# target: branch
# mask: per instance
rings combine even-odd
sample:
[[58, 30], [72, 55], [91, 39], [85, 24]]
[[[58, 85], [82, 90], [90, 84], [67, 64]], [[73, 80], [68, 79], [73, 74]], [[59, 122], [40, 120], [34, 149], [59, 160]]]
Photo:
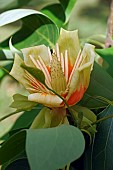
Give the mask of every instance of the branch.
[[107, 48], [111, 46], [113, 46], [113, 39], [112, 41], [113, 34], [113, 0], [111, 0], [110, 10], [110, 14], [108, 19], [107, 30], [107, 34], [105, 44], [106, 49]]

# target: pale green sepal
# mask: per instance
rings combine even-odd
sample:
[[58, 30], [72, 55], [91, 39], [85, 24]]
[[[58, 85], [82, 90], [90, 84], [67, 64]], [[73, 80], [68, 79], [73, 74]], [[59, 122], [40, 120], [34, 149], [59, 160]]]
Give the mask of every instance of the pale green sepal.
[[95, 114], [90, 110], [87, 108], [80, 106], [76, 105], [71, 107], [73, 111], [73, 115], [76, 121], [77, 121], [78, 117], [78, 113], [81, 112], [83, 113], [83, 118], [81, 123], [81, 127], [79, 128], [84, 129], [86, 129], [84, 128], [88, 126], [90, 127], [86, 130], [88, 131], [93, 135], [96, 131], [96, 127], [94, 124], [92, 127], [91, 123], [95, 122], [97, 118]]
[[33, 107], [37, 105], [37, 103], [35, 102], [29, 101], [27, 96], [24, 96], [20, 94], [16, 94], [13, 96], [13, 100], [14, 100], [10, 106], [11, 107], [17, 109], [16, 111], [20, 112], [21, 111], [30, 111]]
[[60, 53], [61, 53], [65, 54], [65, 50], [69, 51], [68, 52], [69, 59], [71, 66], [73, 66], [75, 62], [77, 56], [80, 50], [80, 45], [78, 35], [78, 30], [73, 31], [69, 31], [65, 30], [62, 28], [61, 27], [60, 35], [58, 40], [59, 50], [60, 48]]
[[45, 107], [38, 113], [38, 114], [34, 120], [30, 128], [32, 129], [45, 128], [49, 128], [51, 123], [52, 115], [51, 110], [49, 108]]
[[75, 105], [71, 107], [73, 109], [77, 112], [83, 112], [83, 115], [92, 122], [95, 122], [97, 118], [95, 114], [89, 109], [88, 108], [77, 105]]

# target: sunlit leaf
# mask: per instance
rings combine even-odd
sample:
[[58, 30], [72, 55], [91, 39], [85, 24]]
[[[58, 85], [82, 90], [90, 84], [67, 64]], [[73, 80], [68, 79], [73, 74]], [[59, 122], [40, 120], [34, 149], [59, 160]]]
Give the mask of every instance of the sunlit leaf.
[[[18, 32], [14, 34], [13, 39], [13, 45], [17, 44], [16, 45], [15, 47], [19, 49], [31, 46], [33, 46], [41, 44], [45, 44], [45, 45], [53, 47], [58, 37], [58, 31], [57, 27], [53, 22], [52, 20], [51, 20], [45, 15], [38, 11], [30, 9], [14, 9], [0, 14], [0, 26], [4, 26], [4, 25], [12, 23], [21, 19], [22, 19], [22, 27]], [[1, 43], [2, 48], [3, 47], [7, 47], [8, 45], [8, 40]]]
[[10, 24], [0, 27], [0, 43], [4, 42], [6, 40], [12, 36], [14, 34], [21, 29], [22, 25], [22, 22], [21, 21], [17, 21], [15, 22]]
[[51, 5], [46, 7], [41, 10], [41, 12], [45, 14], [54, 21], [59, 28], [62, 26], [65, 21], [65, 15], [64, 10], [61, 4], [53, 4]]
[[59, 0], [65, 12], [65, 16], [66, 20], [65, 18], [65, 23], [67, 23], [69, 19], [73, 8], [76, 2], [76, 0], [64, 0], [66, 1], [62, 0]]

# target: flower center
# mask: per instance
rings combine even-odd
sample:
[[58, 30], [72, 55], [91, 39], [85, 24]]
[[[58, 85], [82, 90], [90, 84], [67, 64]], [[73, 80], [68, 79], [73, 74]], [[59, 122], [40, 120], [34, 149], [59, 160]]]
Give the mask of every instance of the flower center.
[[52, 54], [51, 69], [51, 85], [53, 90], [59, 94], [60, 94], [66, 90], [66, 80], [64, 75], [62, 69], [60, 61], [58, 61], [58, 58], [56, 54], [54, 53]]

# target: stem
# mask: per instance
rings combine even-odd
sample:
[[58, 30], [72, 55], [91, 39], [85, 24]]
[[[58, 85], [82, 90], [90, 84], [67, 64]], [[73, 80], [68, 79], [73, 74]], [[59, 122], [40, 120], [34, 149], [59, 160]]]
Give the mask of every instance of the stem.
[[101, 122], [102, 121], [106, 120], [113, 117], [113, 114], [111, 114], [109, 115], [104, 117], [90, 124], [93, 125], [94, 125]]
[[0, 117], [0, 122], [9, 117], [17, 113], [19, 113], [19, 111], [14, 111], [16, 112], [13, 112], [1, 118]]
[[104, 44], [98, 41], [92, 39], [88, 39], [87, 42], [98, 46], [102, 48], [104, 48]]
[[70, 113], [72, 112], [72, 111], [67, 102], [64, 98], [57, 93], [46, 85], [47, 84], [44, 84], [46, 88], [55, 94], [62, 99], [65, 104], [67, 107]]
[[66, 168], [66, 170], [69, 170], [70, 166], [70, 163], [69, 163]]
[[91, 123], [91, 126], [85, 126], [85, 129], [87, 129], [94, 125], [106, 120], [113, 117], [113, 114], [111, 114], [109, 115], [104, 117], [99, 119], [100, 120], [96, 120], [96, 121]]
[[4, 71], [9, 74], [9, 71], [4, 68], [5, 67], [0, 66], [0, 68]]

